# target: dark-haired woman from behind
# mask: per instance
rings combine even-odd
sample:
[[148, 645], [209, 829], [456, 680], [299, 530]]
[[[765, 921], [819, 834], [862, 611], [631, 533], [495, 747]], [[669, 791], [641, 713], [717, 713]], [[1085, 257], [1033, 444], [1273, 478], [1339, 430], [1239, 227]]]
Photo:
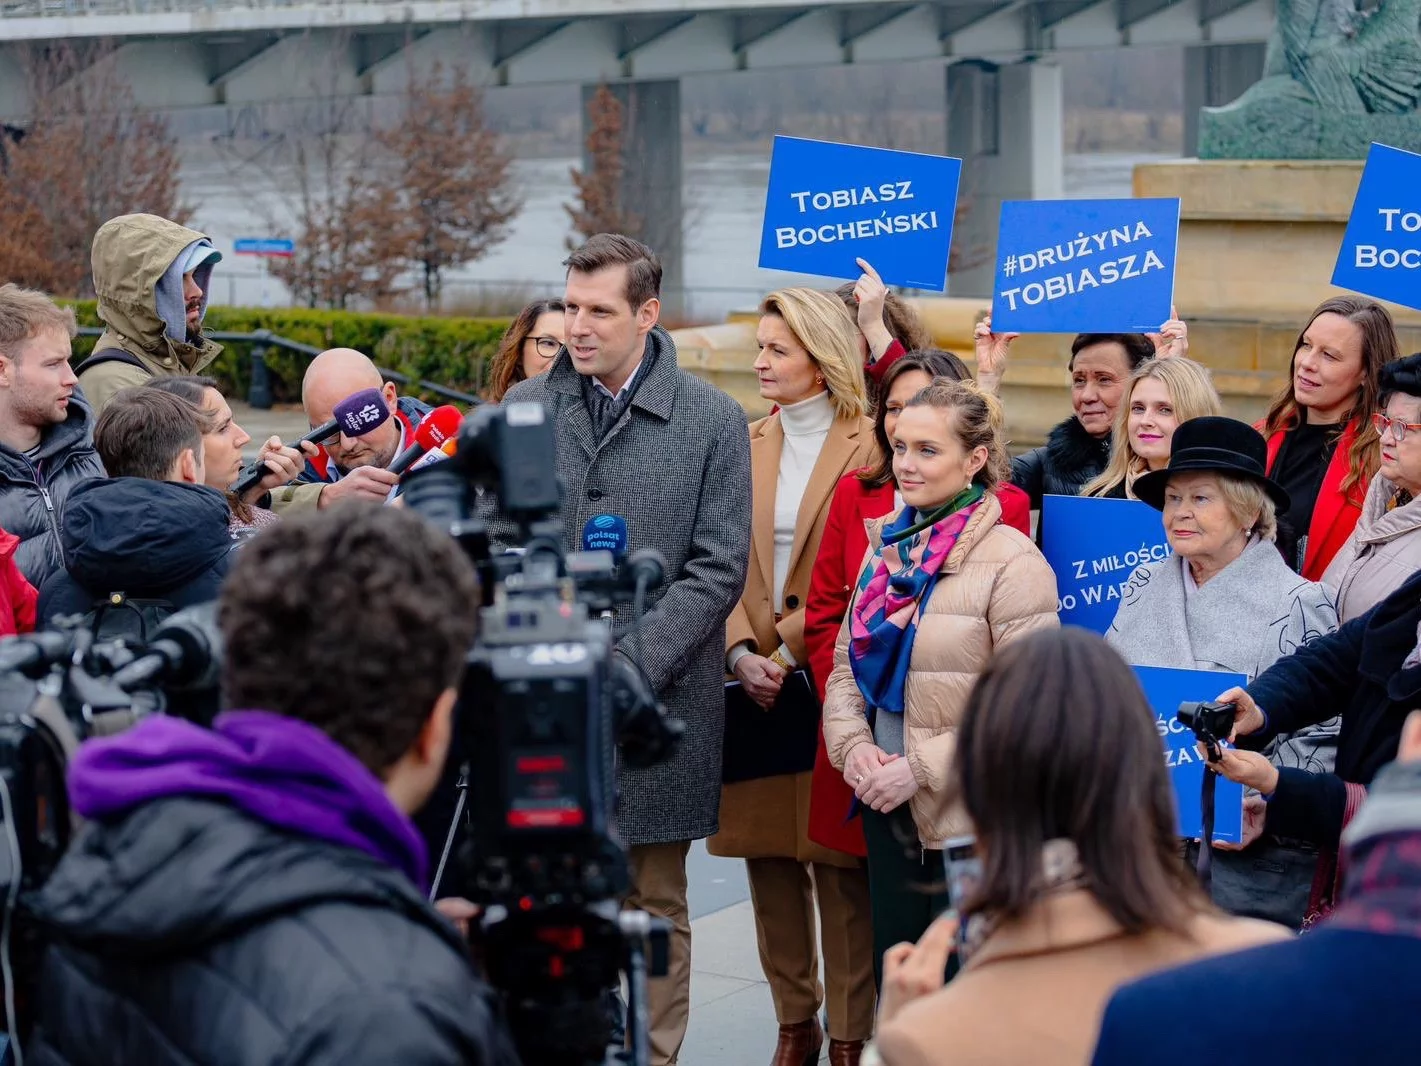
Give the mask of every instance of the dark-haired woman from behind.
[[[804, 636], [811, 673], [823, 702], [826, 681], [833, 668], [834, 645], [869, 545], [865, 522], [891, 514], [903, 506], [892, 473], [892, 436], [900, 413], [909, 400], [935, 381], [970, 381], [970, 371], [958, 357], [944, 350], [913, 351], [894, 362], [882, 379], [882, 397], [874, 417], [874, 435], [877, 446], [874, 462], [841, 478], [835, 488], [812, 573], [805, 614]], [[822, 734], [812, 782], [809, 835], [815, 843], [862, 857], [866, 851], [860, 820], [849, 818], [855, 795], [829, 763]], [[1004, 523], [1030, 536], [1029, 504], [1024, 492], [1005, 482], [996, 488]]]
[[1268, 441], [1267, 473], [1287, 491], [1292, 507], [1279, 516], [1279, 545], [1291, 567], [1310, 580], [1318, 581], [1352, 533], [1362, 513], [1363, 502], [1380, 461], [1377, 432], [1370, 419], [1378, 409], [1381, 369], [1400, 355], [1392, 317], [1382, 305], [1360, 296], [1333, 297], [1316, 308], [1297, 339], [1287, 382], [1257, 427]]
[[1285, 930], [1266, 922], [1224, 917], [1209, 904], [1180, 858], [1173, 799], [1152, 712], [1130, 668], [1095, 633], [1068, 627], [1029, 634], [998, 653], [976, 681], [959, 724], [951, 768], [976, 839], [981, 877], [962, 902], [959, 918], [966, 922], [961, 973], [949, 984], [923, 996], [920, 975], [933, 974], [940, 985], [957, 919], [940, 919], [916, 947], [902, 945], [887, 952], [877, 1043], [884, 1066], [968, 1066], [1003, 1063], [1072, 1066], [1088, 1063], [1106, 1002], [1117, 986], [1143, 975], [1201, 957], [1287, 938]]
[[490, 382], [484, 397], [490, 403], [500, 403], [509, 389], [519, 382], [539, 375], [549, 369], [565, 342], [564, 305], [558, 298], [534, 302], [523, 308], [506, 331], [491, 365]]

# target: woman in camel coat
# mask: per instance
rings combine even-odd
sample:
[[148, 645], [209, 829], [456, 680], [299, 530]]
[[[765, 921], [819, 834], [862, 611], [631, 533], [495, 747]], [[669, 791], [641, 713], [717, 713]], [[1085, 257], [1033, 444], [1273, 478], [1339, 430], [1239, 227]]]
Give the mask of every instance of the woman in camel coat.
[[[865, 415], [864, 379], [852, 321], [837, 298], [807, 288], [772, 293], [764, 302], [757, 337], [760, 353], [755, 363], [762, 396], [778, 405], [774, 413], [750, 426], [753, 493], [752, 545], [745, 591], [727, 623], [727, 669], [769, 715], [788, 675], [809, 665], [803, 634], [810, 578], [834, 489], [842, 475], [869, 462], [874, 452], [873, 424]], [[827, 1005], [829, 1060], [835, 1066], [854, 1066], [872, 1029], [874, 998], [867, 879], [860, 859], [809, 843], [808, 828], [811, 770], [724, 785], [717, 833], [708, 843], [712, 854], [746, 858], [762, 966], [773, 998], [780, 1031], [773, 1066], [798, 1066], [817, 1059], [824, 1037], [817, 1015]], [[816, 897], [822, 933], [815, 937]], [[821, 949], [824, 959], [822, 991], [818, 961]]]

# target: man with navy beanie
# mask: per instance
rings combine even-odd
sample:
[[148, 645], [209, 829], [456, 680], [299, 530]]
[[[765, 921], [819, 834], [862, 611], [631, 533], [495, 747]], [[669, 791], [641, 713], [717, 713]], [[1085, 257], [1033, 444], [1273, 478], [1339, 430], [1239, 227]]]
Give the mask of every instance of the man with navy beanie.
[[143, 384], [154, 376], [199, 374], [217, 358], [223, 348], [201, 334], [209, 299], [213, 267], [223, 258], [206, 235], [155, 215], [133, 214], [115, 217], [98, 228], [92, 246], [92, 271], [99, 316], [107, 326], [92, 354], [79, 368], [79, 386], [97, 414], [120, 389]]

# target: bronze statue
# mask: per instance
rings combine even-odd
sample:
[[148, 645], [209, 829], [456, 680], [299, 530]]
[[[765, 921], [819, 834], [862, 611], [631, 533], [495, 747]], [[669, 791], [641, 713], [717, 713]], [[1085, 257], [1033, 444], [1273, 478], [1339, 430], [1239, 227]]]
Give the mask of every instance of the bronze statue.
[[1358, 0], [1276, 0], [1277, 23], [1268, 47], [1264, 78], [1230, 105], [1201, 111], [1199, 151], [1201, 158], [1347, 159], [1364, 157], [1370, 142], [1377, 141], [1412, 151], [1421, 151], [1421, 0], [1383, 0], [1370, 6]]

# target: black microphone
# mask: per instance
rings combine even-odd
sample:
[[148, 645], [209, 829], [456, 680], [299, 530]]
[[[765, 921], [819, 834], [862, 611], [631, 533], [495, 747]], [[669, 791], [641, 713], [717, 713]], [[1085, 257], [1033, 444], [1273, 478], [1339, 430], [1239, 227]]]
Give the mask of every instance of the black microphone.
[[[230, 490], [233, 494], [241, 495], [255, 487], [271, 472], [262, 461], [248, 466], [231, 485]], [[309, 432], [290, 445], [299, 452], [303, 443], [320, 444], [337, 432], [340, 427], [340, 422], [334, 418]]]

